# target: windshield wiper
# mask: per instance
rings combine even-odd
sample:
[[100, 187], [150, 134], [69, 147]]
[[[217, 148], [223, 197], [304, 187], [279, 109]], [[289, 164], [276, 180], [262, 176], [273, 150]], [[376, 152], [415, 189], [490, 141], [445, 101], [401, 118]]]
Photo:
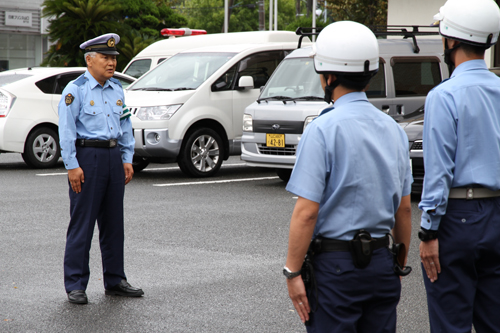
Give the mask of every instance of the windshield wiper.
[[288, 100], [292, 99], [288, 96], [270, 96], [272, 97], [260, 98], [262, 99], [257, 99], [257, 103], [260, 103], [261, 101], [274, 100]]
[[181, 88], [170, 89], [173, 91], [188, 90], [195, 90], [194, 88], [184, 87], [179, 87]]
[[136, 88], [131, 90], [135, 91], [139, 90], [144, 91], [173, 91], [173, 89], [167, 88], [153, 87], [150, 87], [146, 88]]
[[300, 97], [291, 98], [291, 100], [295, 100], [293, 101], [300, 100], [323, 100], [325, 99], [317, 96], [302, 96]]

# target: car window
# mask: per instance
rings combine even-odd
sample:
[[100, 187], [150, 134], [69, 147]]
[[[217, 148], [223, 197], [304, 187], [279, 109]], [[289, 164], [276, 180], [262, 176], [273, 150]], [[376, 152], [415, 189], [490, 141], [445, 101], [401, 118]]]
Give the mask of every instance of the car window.
[[242, 60], [240, 63], [238, 71], [238, 79], [243, 76], [252, 76], [254, 81], [254, 88], [259, 88], [265, 85], [272, 74], [278, 65], [284, 58], [284, 51], [272, 51], [270, 52], [263, 52], [252, 55]]
[[57, 74], [53, 76], [49, 77], [39, 81], [34, 84], [44, 93], [47, 94], [53, 94], [54, 92]]
[[159, 64], [165, 60], [167, 58], [160, 58], [157, 63], [158, 64]]
[[212, 91], [221, 91], [232, 90], [233, 88], [237, 70], [238, 64], [237, 64], [233, 66], [229, 69], [229, 70], [216, 80], [212, 86]]
[[424, 57], [420, 58], [410, 57], [402, 57], [400, 58], [392, 58], [391, 63], [393, 70], [396, 97], [421, 96], [426, 96], [431, 89], [442, 81], [438, 57]]
[[371, 79], [368, 87], [366, 91], [367, 97], [371, 98], [382, 97], [386, 97], [386, 89], [385, 68], [385, 64], [383, 60], [384, 59], [380, 59], [379, 65], [379, 69], [376, 75]]
[[141, 59], [133, 62], [128, 67], [123, 73], [132, 76], [136, 78], [138, 78], [148, 71], [150, 71], [149, 70], [151, 66], [151, 59]]
[[128, 78], [120, 76], [114, 75], [113, 77], [118, 80], [119, 80], [121, 84], [123, 89], [127, 88], [134, 80], [132, 80]]
[[4, 75], [0, 76], [0, 86], [4, 86], [4, 85], [12, 83], [31, 76], [33, 75], [25, 74], [13, 74], [11, 75]]
[[308, 58], [289, 58], [284, 60], [266, 85], [259, 98], [267, 98], [275, 96], [284, 96], [292, 98], [309, 97], [314, 96], [322, 99], [324, 97], [324, 93], [322, 89], [319, 75], [315, 72], [313, 60], [307, 57]]
[[77, 79], [81, 74], [82, 76], [83, 72], [72, 72], [74, 73], [69, 73], [61, 74], [56, 80], [56, 85], [54, 93], [57, 94], [62, 94], [63, 91], [67, 84], [71, 81]]

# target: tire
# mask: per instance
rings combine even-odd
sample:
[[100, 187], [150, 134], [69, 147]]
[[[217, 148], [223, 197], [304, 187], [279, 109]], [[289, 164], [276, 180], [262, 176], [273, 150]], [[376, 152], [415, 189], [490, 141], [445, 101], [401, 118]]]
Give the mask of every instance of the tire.
[[143, 157], [138, 157], [134, 156], [133, 159], [132, 164], [134, 172], [137, 173], [143, 170], [144, 169], [148, 166], [150, 162], [147, 158]]
[[290, 178], [292, 171], [292, 169], [276, 169], [276, 172], [280, 179], [285, 182], [288, 182]]
[[183, 143], [178, 161], [178, 164], [182, 172], [189, 176], [198, 178], [203, 177], [210, 177], [216, 174], [219, 170], [222, 164], [224, 153], [224, 148], [222, 140], [218, 134], [213, 130], [209, 128], [200, 128], [188, 133], [187, 138]]
[[22, 153], [22, 158], [28, 166], [39, 169], [50, 168], [54, 167], [58, 162], [60, 155], [59, 138], [57, 132], [47, 127], [42, 127], [33, 131], [29, 134], [25, 144], [24, 153]]

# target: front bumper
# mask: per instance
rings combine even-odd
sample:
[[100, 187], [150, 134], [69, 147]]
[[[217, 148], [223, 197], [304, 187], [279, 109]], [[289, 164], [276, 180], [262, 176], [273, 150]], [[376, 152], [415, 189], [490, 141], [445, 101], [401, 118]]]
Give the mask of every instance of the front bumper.
[[241, 159], [246, 162], [247, 165], [251, 166], [273, 168], [293, 169], [296, 159], [296, 152], [298, 141], [298, 135], [291, 135], [285, 134], [285, 148], [273, 147], [267, 147], [265, 143], [266, 141], [266, 133], [245, 132], [242, 137], [241, 154]]
[[145, 157], [172, 158], [176, 158], [179, 154], [182, 142], [181, 140], [170, 139], [168, 129], [134, 129], [135, 146], [134, 148], [136, 156]]

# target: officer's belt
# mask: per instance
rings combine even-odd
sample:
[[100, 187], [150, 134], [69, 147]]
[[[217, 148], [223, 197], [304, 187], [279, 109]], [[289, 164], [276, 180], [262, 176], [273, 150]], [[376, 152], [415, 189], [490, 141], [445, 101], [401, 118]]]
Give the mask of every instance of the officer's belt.
[[112, 148], [117, 146], [117, 139], [103, 140], [97, 140], [81, 139], [77, 139], [76, 142], [76, 146], [85, 147], [91, 147], [108, 148]]
[[[349, 241], [338, 240], [326, 238], [321, 238], [321, 242], [318, 248], [313, 249], [314, 253], [317, 254], [323, 252], [350, 252]], [[372, 251], [380, 248], [389, 247], [389, 236], [385, 236], [380, 238], [372, 238], [370, 242], [370, 246]]]
[[500, 191], [493, 191], [483, 187], [478, 188], [451, 188], [448, 198], [451, 199], [466, 199], [468, 200], [485, 198], [500, 197]]

